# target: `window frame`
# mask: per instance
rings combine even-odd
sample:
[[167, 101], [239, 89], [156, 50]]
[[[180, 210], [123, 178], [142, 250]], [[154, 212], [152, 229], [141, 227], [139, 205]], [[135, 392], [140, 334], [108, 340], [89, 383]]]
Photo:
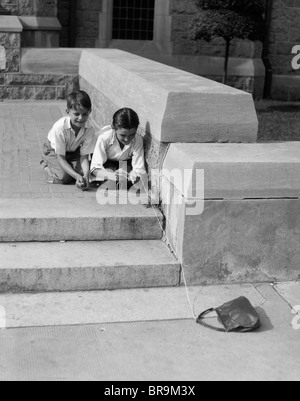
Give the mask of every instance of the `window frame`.
[[103, 0], [103, 8], [99, 18], [99, 36], [96, 45], [99, 48], [115, 48], [136, 53], [150, 52], [154, 54], [173, 54], [172, 33], [171, 0], [155, 0], [155, 11], [153, 41], [143, 40], [131, 40], [113, 39], [113, 0]]

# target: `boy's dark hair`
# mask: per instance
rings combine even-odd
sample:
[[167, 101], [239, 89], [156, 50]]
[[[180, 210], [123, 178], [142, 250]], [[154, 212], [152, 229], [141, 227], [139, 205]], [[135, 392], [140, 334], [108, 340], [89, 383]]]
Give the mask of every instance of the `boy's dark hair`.
[[78, 91], [72, 93], [68, 95], [67, 102], [67, 106], [68, 110], [82, 108], [89, 110], [93, 109], [92, 108], [92, 104], [91, 100], [89, 96], [86, 92], [82, 91]]
[[133, 110], [129, 108], [124, 108], [119, 110], [114, 114], [113, 118], [113, 122], [112, 126], [115, 130], [120, 129], [136, 129], [139, 127], [140, 123], [139, 118], [136, 112]]

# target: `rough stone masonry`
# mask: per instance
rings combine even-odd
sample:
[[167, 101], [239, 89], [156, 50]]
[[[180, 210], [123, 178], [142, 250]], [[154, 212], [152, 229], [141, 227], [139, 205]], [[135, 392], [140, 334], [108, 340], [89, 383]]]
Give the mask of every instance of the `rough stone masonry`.
[[6, 52], [4, 47], [2, 46], [0, 46], [0, 71], [6, 69]]

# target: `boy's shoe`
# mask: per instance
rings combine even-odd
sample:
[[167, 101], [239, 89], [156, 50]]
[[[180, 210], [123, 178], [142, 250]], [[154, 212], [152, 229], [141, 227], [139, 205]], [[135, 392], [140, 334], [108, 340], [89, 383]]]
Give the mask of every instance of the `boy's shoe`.
[[89, 188], [94, 189], [98, 189], [101, 185], [103, 182], [99, 181], [92, 181], [91, 183], [90, 181]]
[[40, 163], [41, 167], [42, 167], [45, 174], [45, 182], [49, 184], [54, 184], [54, 180], [49, 173], [49, 169], [47, 164], [46, 164], [44, 160], [43, 159]]

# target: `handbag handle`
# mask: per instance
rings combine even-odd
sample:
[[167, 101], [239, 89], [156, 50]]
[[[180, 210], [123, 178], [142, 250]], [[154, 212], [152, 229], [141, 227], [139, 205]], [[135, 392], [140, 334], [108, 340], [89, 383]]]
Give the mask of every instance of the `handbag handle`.
[[206, 323], [204, 323], [203, 318], [208, 314], [216, 311], [216, 309], [214, 308], [210, 308], [199, 315], [196, 321], [197, 323], [207, 328], [220, 332], [226, 332], [226, 330], [224, 329], [215, 327]]

